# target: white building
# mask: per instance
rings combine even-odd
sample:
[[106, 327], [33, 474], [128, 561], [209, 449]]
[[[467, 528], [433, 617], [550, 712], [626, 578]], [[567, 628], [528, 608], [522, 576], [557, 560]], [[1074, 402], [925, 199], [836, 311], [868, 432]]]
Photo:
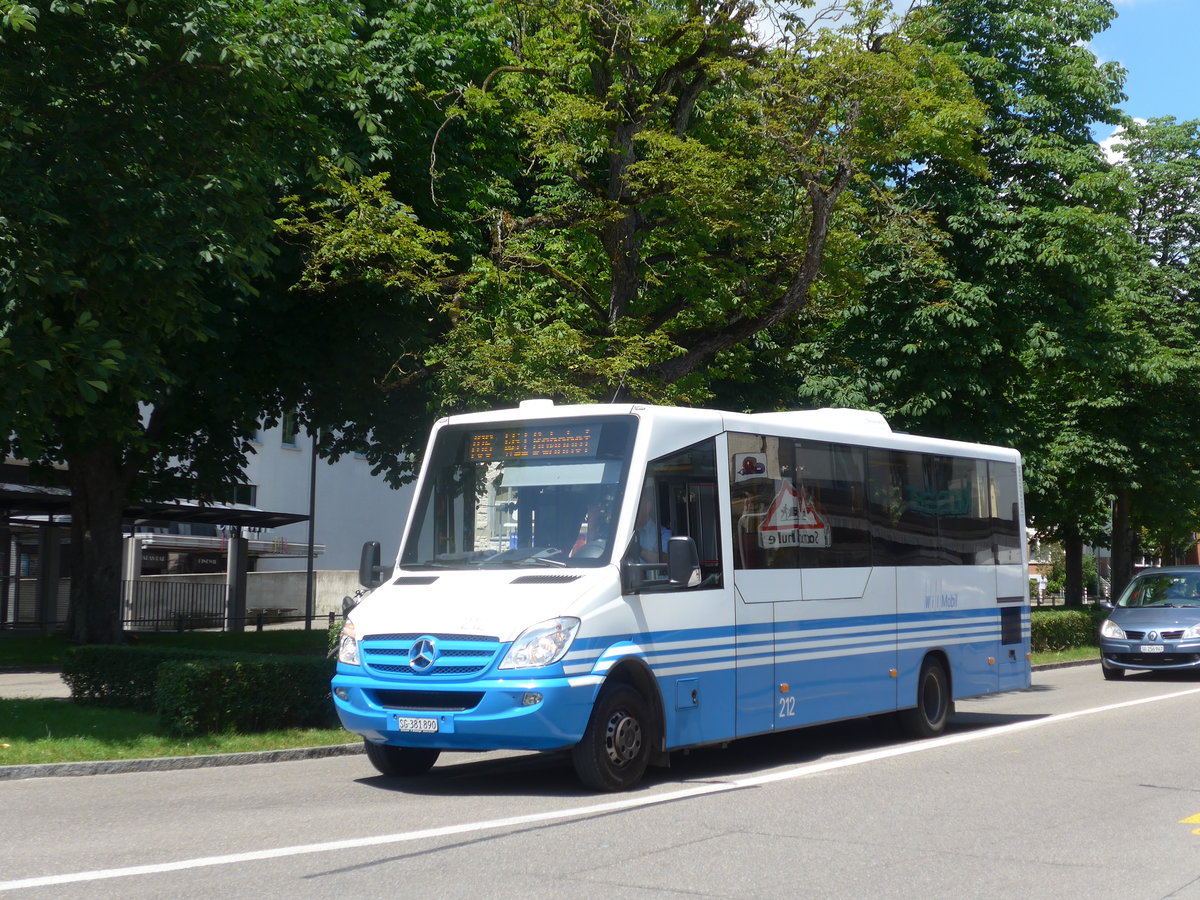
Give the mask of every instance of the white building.
[[[394, 559], [413, 494], [411, 484], [397, 490], [390, 488], [383, 476], [372, 475], [370, 462], [360, 456], [346, 456], [333, 463], [318, 459], [315, 474], [315, 502], [312, 543], [324, 549], [314, 558], [314, 569], [321, 571], [358, 569], [362, 543], [375, 539], [382, 544], [382, 559]], [[256, 451], [248, 457], [247, 473], [249, 492], [242, 499], [263, 510], [309, 515], [310, 485], [313, 480], [313, 440], [305, 434], [296, 434], [286, 424], [258, 432], [253, 442]], [[259, 538], [295, 546], [309, 543], [309, 522], [274, 528]], [[255, 572], [305, 569], [305, 559], [263, 557], [256, 559]]]

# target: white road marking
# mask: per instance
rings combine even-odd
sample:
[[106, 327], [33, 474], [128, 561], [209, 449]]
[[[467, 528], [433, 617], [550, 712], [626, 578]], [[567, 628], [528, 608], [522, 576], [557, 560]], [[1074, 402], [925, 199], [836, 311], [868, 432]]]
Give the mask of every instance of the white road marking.
[[6, 891], [162, 873], [375, 846], [397, 844], [604, 814], [795, 779], [881, 760], [1014, 733], [1068, 720], [1200, 693], [1200, 687], [1177, 692], [1037, 718], [993, 728], [987, 728], [889, 747], [829, 761], [804, 764], [725, 782], [706, 782], [659, 794], [630, 796], [617, 800], [560, 810], [397, 833], [190, 859], [169, 862], [28, 878], [0, 882], [0, 890]]

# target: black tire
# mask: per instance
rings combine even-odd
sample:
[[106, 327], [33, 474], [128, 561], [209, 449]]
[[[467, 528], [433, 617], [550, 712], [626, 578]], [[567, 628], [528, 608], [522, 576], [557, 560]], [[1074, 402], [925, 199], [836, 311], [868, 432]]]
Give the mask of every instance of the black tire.
[[422, 748], [400, 747], [375, 743], [364, 739], [365, 752], [368, 759], [381, 774], [391, 777], [411, 777], [425, 774], [433, 767], [440, 755], [440, 750]]
[[643, 776], [649, 759], [652, 736], [649, 707], [639, 692], [629, 686], [620, 684], [604, 688], [597, 701], [582, 739], [572, 750], [572, 760], [578, 777], [589, 788], [607, 792], [626, 791], [637, 785]]
[[1104, 680], [1122, 680], [1127, 672], [1124, 668], [1112, 667], [1102, 664], [1102, 672]]
[[916, 704], [913, 708], [900, 711], [898, 717], [901, 727], [911, 737], [922, 739], [937, 736], [943, 733], [952, 708], [948, 677], [942, 664], [936, 659], [928, 657], [923, 664], [917, 685]]

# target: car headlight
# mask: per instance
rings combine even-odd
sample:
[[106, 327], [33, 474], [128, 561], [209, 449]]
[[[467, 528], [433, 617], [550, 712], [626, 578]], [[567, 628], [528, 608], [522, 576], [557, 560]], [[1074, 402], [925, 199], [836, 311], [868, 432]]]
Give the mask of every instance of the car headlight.
[[350, 665], [360, 665], [360, 660], [356, 635], [356, 630], [353, 622], [347, 619], [344, 624], [340, 635], [338, 653], [338, 662]]
[[580, 625], [580, 620], [572, 617], [561, 617], [541, 623], [526, 630], [513, 643], [500, 665], [501, 669], [541, 667], [556, 663], [564, 656], [571, 644]]
[[1190, 627], [1185, 630], [1182, 635], [1182, 640], [1187, 640], [1200, 639], [1200, 623], [1197, 624]]
[[1126, 635], [1122, 628], [1110, 619], [1106, 619], [1101, 626], [1100, 631], [1101, 636], [1106, 638], [1122, 640], [1126, 639]]

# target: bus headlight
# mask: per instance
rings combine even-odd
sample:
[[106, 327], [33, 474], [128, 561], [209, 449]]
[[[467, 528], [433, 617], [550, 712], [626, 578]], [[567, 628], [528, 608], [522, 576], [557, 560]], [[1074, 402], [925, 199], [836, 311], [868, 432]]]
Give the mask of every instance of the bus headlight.
[[353, 622], [347, 619], [344, 623], [339, 640], [338, 657], [338, 662], [350, 665], [360, 665], [360, 661], [356, 637], [356, 631]]
[[1126, 639], [1126, 635], [1122, 628], [1115, 623], [1110, 619], [1106, 619], [1101, 626], [1100, 631], [1101, 636], [1106, 638], [1113, 639], [1122, 640]]
[[556, 663], [564, 656], [571, 644], [580, 625], [580, 620], [572, 617], [562, 617], [541, 623], [526, 630], [513, 643], [500, 665], [500, 669], [542, 667]]

